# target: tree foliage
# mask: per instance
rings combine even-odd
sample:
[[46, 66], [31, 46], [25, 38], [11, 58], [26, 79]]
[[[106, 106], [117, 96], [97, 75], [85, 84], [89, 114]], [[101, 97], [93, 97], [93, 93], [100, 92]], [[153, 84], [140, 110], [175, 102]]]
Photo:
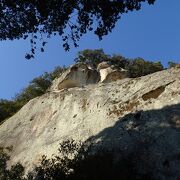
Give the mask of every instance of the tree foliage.
[[84, 0], [0, 0], [0, 40], [11, 40], [30, 37], [31, 47], [31, 53], [27, 54], [26, 57], [28, 59], [33, 58], [35, 53], [36, 47], [36, 43], [37, 39], [41, 40], [42, 45], [41, 47], [41, 51], [44, 52], [44, 47], [47, 42], [44, 40], [43, 35], [47, 38], [57, 34], [60, 35], [63, 41], [63, 46], [65, 50], [69, 50], [70, 46], [69, 45], [71, 40], [76, 48], [78, 45], [77, 43], [82, 35], [87, 33], [89, 31], [93, 31], [101, 40], [103, 36], [108, 34], [115, 27], [116, 23], [121, 17], [125, 13], [136, 10], [140, 10], [143, 2], [147, 2], [149, 4], [154, 4], [155, 0], [90, 0], [92, 1]]
[[128, 61], [126, 65], [125, 66], [125, 70], [126, 68], [129, 72], [129, 76], [132, 78], [140, 77], [143, 76], [154, 73], [155, 72], [160, 71], [164, 69], [163, 66], [160, 61], [155, 62], [145, 61], [145, 60], [141, 58], [137, 58], [135, 59], [131, 60], [133, 61]]
[[12, 100], [8, 100], [0, 99], [0, 123], [7, 118], [12, 116], [13, 115], [20, 109], [20, 107], [17, 103]]
[[25, 180], [25, 178], [23, 178], [24, 172], [24, 167], [19, 163], [16, 164], [12, 166], [9, 169], [7, 163], [10, 158], [9, 154], [8, 156], [9, 148], [4, 148], [0, 147], [0, 179], [3, 180]]
[[147, 61], [142, 58], [136, 58], [134, 59], [126, 58], [120, 55], [111, 55], [113, 56], [103, 53], [105, 52], [101, 49], [89, 50], [91, 49], [86, 49], [84, 50], [79, 52], [77, 57], [75, 58], [75, 62], [83, 62], [95, 66], [93, 67], [97, 67], [98, 64], [104, 61], [106, 61], [118, 69], [123, 68], [129, 71], [129, 77], [134, 78], [139, 77], [150, 74], [155, 72], [160, 71], [164, 69], [163, 66], [160, 61], [155, 62]]
[[108, 61], [109, 57], [109, 56], [104, 53], [103, 49], [97, 49], [93, 50], [89, 49], [85, 49], [85, 50], [78, 52], [78, 54], [76, 58], [75, 57], [75, 61], [76, 63], [81, 62], [88, 64], [94, 67], [97, 67], [98, 64], [104, 61]]
[[175, 66], [179, 64], [172, 61], [170, 61], [169, 60], [168, 65], [169, 68], [175, 67], [177, 67]]

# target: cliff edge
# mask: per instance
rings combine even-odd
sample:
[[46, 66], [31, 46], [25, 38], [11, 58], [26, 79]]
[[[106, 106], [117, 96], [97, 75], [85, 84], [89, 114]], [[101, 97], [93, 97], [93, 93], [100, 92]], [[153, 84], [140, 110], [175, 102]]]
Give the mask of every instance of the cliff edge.
[[[49, 157], [56, 153], [60, 142], [67, 139], [71, 138], [75, 140], [89, 141], [109, 147], [115, 146], [123, 148], [125, 153], [130, 153], [133, 149], [137, 148], [137, 142], [143, 142], [147, 144], [149, 156], [149, 164], [160, 169], [159, 173], [163, 174], [166, 170], [175, 177], [180, 177], [179, 166], [180, 168], [180, 68], [173, 68], [152, 74], [138, 78], [133, 79], [129, 78], [121, 79], [114, 82], [92, 84], [82, 87], [75, 87], [58, 91], [60, 92], [51, 91], [30, 101], [17, 113], [12, 117], [5, 121], [0, 127], [0, 146], [12, 146], [13, 150], [11, 154], [10, 164], [21, 162], [28, 170], [38, 162], [42, 155], [46, 155]], [[168, 160], [168, 166], [162, 164]]]

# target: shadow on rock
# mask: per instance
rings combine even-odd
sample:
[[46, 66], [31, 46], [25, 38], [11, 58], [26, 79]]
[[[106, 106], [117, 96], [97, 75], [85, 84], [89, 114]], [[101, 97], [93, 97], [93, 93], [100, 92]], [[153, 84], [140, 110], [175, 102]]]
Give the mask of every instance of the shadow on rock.
[[117, 178], [126, 179], [179, 179], [180, 177], [180, 110], [180, 104], [175, 104], [177, 105], [167, 106], [161, 109], [156, 110], [140, 111], [133, 113], [128, 114], [123, 117], [118, 119], [114, 126], [105, 129], [95, 136], [88, 139], [86, 143], [93, 142], [93, 149], [108, 149], [109, 152], [113, 152], [113, 164], [115, 164], [113, 171], [113, 176], [115, 180]]

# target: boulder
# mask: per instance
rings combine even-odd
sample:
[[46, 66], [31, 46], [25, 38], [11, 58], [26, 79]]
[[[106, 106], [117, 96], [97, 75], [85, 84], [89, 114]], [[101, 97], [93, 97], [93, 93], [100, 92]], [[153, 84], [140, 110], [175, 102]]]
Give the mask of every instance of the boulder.
[[102, 82], [107, 83], [118, 80], [119, 79], [123, 79], [128, 77], [128, 71], [122, 68], [121, 69], [117, 69], [114, 67], [108, 64], [108, 62], [103, 62], [99, 64], [97, 68], [98, 72], [99, 71], [101, 79], [99, 80]]
[[98, 71], [102, 69], [105, 69], [111, 66], [108, 62], [104, 61], [104, 62], [99, 63], [97, 67], [97, 69]]
[[78, 63], [74, 65], [73, 65], [63, 73], [60, 77], [60, 78], [55, 79], [51, 88], [50, 87], [50, 91], [59, 91], [59, 90], [71, 88], [76, 87], [82, 87], [89, 84], [93, 84], [98, 82], [100, 78], [100, 77], [99, 73], [95, 70], [86, 65], [87, 64], [82, 63]]

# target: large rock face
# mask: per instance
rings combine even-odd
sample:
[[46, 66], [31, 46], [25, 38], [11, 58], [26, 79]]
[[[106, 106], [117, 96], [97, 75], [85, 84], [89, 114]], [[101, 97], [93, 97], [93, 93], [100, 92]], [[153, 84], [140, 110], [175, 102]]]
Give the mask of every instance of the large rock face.
[[[44, 154], [49, 157], [53, 154], [57, 153], [58, 146], [60, 142], [66, 139], [71, 138], [84, 141], [89, 140], [93, 141], [106, 147], [119, 147], [125, 156], [135, 150], [141, 153], [142, 163], [138, 166], [142, 169], [146, 167], [151, 169], [153, 173], [162, 179], [178, 179], [180, 175], [179, 169], [180, 165], [180, 69], [174, 68], [139, 78], [132, 79], [128, 78], [109, 83], [102, 83], [90, 85], [83, 88], [77, 87], [58, 92], [50, 92], [32, 100], [28, 103], [16, 114], [5, 122], [0, 127], [0, 146], [13, 146], [13, 150], [11, 156], [10, 165], [19, 161], [28, 169], [38, 162], [39, 158]], [[147, 151], [140, 151], [145, 148]], [[144, 163], [143, 158], [147, 159]]]

